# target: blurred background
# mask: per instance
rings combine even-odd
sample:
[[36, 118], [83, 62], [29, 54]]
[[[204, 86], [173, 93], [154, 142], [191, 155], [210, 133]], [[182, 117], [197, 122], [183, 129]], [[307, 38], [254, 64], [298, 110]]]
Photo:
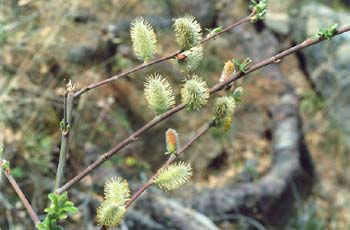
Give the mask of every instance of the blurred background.
[[[4, 148], [4, 157], [11, 162], [12, 172], [34, 208], [42, 217], [44, 209], [48, 202], [47, 195], [53, 188], [60, 143], [59, 123], [62, 118], [63, 107], [62, 96], [67, 82], [70, 78], [78, 89], [126, 70], [141, 63], [133, 54], [129, 34], [130, 21], [134, 18], [142, 15], [152, 23], [156, 31], [159, 43], [158, 57], [178, 50], [172, 30], [172, 19], [187, 13], [195, 15], [203, 29], [229, 25], [249, 14], [248, 1], [242, 0], [163, 0], [0, 0], [0, 143]], [[303, 124], [299, 129], [313, 162], [315, 173], [310, 190], [306, 197], [294, 192], [293, 211], [286, 216], [276, 210], [274, 216], [282, 221], [274, 221], [266, 217], [264, 210], [256, 207], [258, 213], [246, 213], [243, 209], [231, 214], [233, 218], [217, 218], [206, 215], [219, 229], [303, 229], [307, 230], [330, 229], [342, 230], [350, 229], [350, 172], [349, 168], [350, 132], [350, 34], [347, 33], [287, 57], [280, 63], [248, 75], [235, 84], [245, 89], [243, 101], [235, 113], [232, 129], [227, 133], [217, 130], [213, 130], [201, 138], [187, 151], [182, 159], [191, 163], [194, 170], [192, 181], [181, 189], [171, 193], [161, 193], [155, 189], [155, 193], [178, 201], [188, 194], [200, 194], [204, 190], [258, 183], [276, 163], [275, 158], [273, 128], [270, 112], [271, 107], [279, 103], [281, 88], [286, 80], [298, 97], [299, 116]], [[175, 61], [168, 61], [139, 72], [85, 94], [76, 101], [66, 174], [66, 178], [71, 178], [104, 153], [152, 118], [154, 114], [148, 107], [142, 93], [144, 80], [148, 74], [159, 72], [166, 76], [174, 88], [179, 102], [179, 91], [183, 76], [176, 68]], [[211, 87], [218, 81], [225, 61], [234, 58], [242, 60], [248, 57], [257, 62], [302, 41], [318, 32], [319, 28], [326, 27], [336, 22], [343, 26], [350, 23], [350, 1], [346, 0], [270, 0], [265, 20], [256, 24], [248, 23], [206, 43], [204, 59], [198, 72]], [[202, 111], [197, 113], [181, 112], [153, 128], [71, 189], [69, 195], [81, 212], [64, 223], [65, 229], [98, 229], [95, 218], [95, 210], [102, 199], [102, 186], [108, 178], [118, 175], [128, 178], [134, 190], [164, 162], [164, 133], [169, 127], [178, 130], [181, 143], [185, 143], [211, 115], [210, 104]], [[32, 229], [31, 220], [14, 192], [2, 174], [0, 188], [0, 229]], [[141, 201], [128, 215], [120, 229], [152, 229], [138, 223], [142, 220], [153, 222], [153, 229], [187, 229], [171, 225], [143, 209]], [[290, 200], [282, 199], [274, 203], [281, 204]], [[276, 74], [281, 80], [275, 81]], [[311, 184], [301, 184], [302, 188]]]

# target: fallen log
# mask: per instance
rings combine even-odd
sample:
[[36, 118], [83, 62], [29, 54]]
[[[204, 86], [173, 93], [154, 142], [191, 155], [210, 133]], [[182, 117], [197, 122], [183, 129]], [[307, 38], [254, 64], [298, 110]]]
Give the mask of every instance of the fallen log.
[[296, 95], [292, 92], [288, 92], [282, 96], [279, 104], [271, 109], [271, 113], [273, 124], [272, 130], [273, 138], [273, 150], [274, 158], [273, 163], [268, 173], [255, 183], [247, 183], [209, 190], [190, 198], [187, 202], [191, 207], [208, 216], [214, 218], [236, 213], [258, 219], [264, 223], [276, 226], [282, 226], [286, 224], [295, 209], [296, 203], [303, 199], [311, 192], [315, 177], [313, 164], [308, 150], [304, 142], [300, 125], [301, 125], [300, 119], [298, 113], [298, 101]]
[[[205, 230], [219, 230], [219, 228], [207, 217], [201, 213], [193, 209], [186, 207], [177, 200], [163, 196], [165, 194], [161, 192], [157, 192], [153, 191], [148, 191], [146, 196], [142, 197], [139, 201], [137, 205], [136, 209], [141, 210], [145, 213], [147, 213], [147, 218], [151, 218], [160, 225], [155, 229], [167, 230], [171, 229], [192, 230], [198, 229]], [[137, 219], [133, 219], [133, 225], [138, 227], [143, 220], [142, 217]], [[147, 228], [147, 226], [143, 226], [143, 228], [131, 228], [133, 229], [152, 230], [155, 228]], [[129, 221], [128, 225], [129, 227], [131, 223]]]

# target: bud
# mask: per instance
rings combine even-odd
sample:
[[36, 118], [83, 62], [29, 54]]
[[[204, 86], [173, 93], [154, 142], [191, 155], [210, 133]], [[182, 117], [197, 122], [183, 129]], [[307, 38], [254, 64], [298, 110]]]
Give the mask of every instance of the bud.
[[10, 174], [11, 173], [10, 166], [10, 162], [4, 159], [1, 159], [0, 157], [0, 167], [4, 170], [6, 174]]
[[223, 82], [232, 77], [235, 72], [235, 65], [232, 60], [230, 60], [226, 62], [225, 63], [219, 82]]
[[179, 143], [178, 136], [177, 132], [173, 129], [168, 129], [166, 132], [165, 136], [166, 138], [166, 143], [167, 153], [165, 154], [171, 154], [176, 153], [177, 150], [178, 152], [179, 147]]

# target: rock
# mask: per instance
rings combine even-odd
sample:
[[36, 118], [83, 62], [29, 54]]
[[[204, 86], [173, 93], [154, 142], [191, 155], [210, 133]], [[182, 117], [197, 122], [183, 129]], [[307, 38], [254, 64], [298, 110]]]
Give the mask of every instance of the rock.
[[[120, 38], [129, 39], [130, 34], [129, 33], [130, 26], [133, 19], [134, 21], [135, 17], [133, 17], [124, 20], [109, 24], [106, 28], [104, 28], [110, 35], [113, 38]], [[147, 20], [148, 20], [153, 27], [157, 30], [163, 30], [172, 29], [172, 21], [170, 17], [166, 16], [151, 15], [149, 16], [142, 16]]]
[[[325, 100], [329, 110], [329, 114], [339, 128], [346, 134], [350, 134], [350, 123], [345, 121], [350, 120], [350, 81], [349, 77], [350, 65], [350, 49], [349, 45], [350, 41], [349, 33], [333, 38], [328, 42], [324, 42], [308, 48], [301, 51], [304, 57], [306, 70], [310, 77], [310, 79], [318, 92]], [[335, 23], [339, 23], [339, 25], [346, 25], [350, 20], [350, 14], [336, 12], [322, 4], [311, 3], [301, 6], [300, 10], [291, 12], [291, 36], [295, 42], [300, 42], [311, 36], [313, 36], [318, 32], [319, 28], [325, 28]]]
[[88, 9], [84, 8], [78, 8], [73, 11], [70, 16], [74, 22], [79, 23], [87, 23], [88, 21], [95, 20], [95, 18]]
[[162, 193], [149, 192], [143, 195], [143, 197], [139, 199], [137, 207], [139, 209], [144, 210], [158, 223], [158, 226], [164, 225], [167, 228], [153, 228], [156, 229], [162, 229], [185, 230], [191, 229], [195, 230], [199, 229], [208, 230], [220, 230], [208, 217], [197, 211], [185, 206], [178, 201], [162, 195]]
[[285, 13], [270, 13], [266, 15], [265, 22], [266, 26], [270, 29], [278, 34], [286, 35], [289, 33], [288, 20], [288, 15]]
[[275, 33], [283, 35], [287, 35], [289, 32], [289, 22], [288, 11], [290, 10], [290, 6], [294, 4], [297, 0], [287, 0], [283, 1], [279, 0], [270, 0], [268, 3], [268, 10], [264, 21], [266, 26]]
[[[196, 210], [208, 216], [212, 216], [219, 217], [236, 213], [256, 219], [264, 224], [271, 225], [280, 229], [286, 226], [295, 210], [296, 204], [310, 195], [315, 179], [314, 167], [308, 150], [304, 143], [303, 136], [300, 126], [300, 120], [297, 96], [288, 87], [284, 87], [287, 89], [281, 97], [280, 102], [272, 107], [271, 112], [273, 123], [272, 127], [273, 141], [273, 153], [274, 157], [273, 164], [267, 174], [260, 179], [253, 183], [248, 183], [236, 184], [213, 189], [205, 190], [187, 200], [187, 204], [189, 204]], [[283, 76], [281, 76], [278, 81], [284, 82]], [[295, 196], [295, 191], [298, 191], [298, 197]]]
[[186, 1], [174, 0], [172, 1], [168, 1], [169, 9], [173, 17], [175, 18], [186, 14], [190, 14], [197, 18], [202, 27], [202, 28], [206, 28], [211, 27], [215, 19], [215, 15], [216, 11], [215, 6], [216, 5], [215, 1], [207, 0], [198, 0]]
[[73, 63], [76, 64], [81, 65], [85, 64], [89, 62], [93, 59], [94, 53], [93, 47], [92, 49], [91, 47], [84, 45], [75, 45], [77, 46], [73, 46], [69, 51], [68, 56], [68, 60]]
[[116, 44], [114, 44], [111, 40], [107, 39], [104, 39], [101, 35], [97, 35], [95, 39], [91, 39], [93, 40], [87, 44], [76, 44], [72, 45], [72, 46], [68, 52], [67, 58], [69, 62], [79, 65], [86, 65], [100, 62], [109, 58], [113, 56], [116, 52]]

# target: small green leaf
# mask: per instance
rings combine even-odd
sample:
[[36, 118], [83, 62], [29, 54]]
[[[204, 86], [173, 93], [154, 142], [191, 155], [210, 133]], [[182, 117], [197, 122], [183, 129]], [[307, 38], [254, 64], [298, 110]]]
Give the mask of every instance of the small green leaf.
[[66, 214], [62, 214], [57, 217], [59, 218], [57, 219], [62, 220], [67, 218], [67, 215]]
[[60, 195], [55, 193], [51, 193], [47, 196], [51, 201], [51, 205], [43, 210], [48, 214], [45, 218], [41, 223], [37, 224], [37, 228], [40, 230], [59, 230], [63, 229], [62, 227], [57, 225], [57, 221], [65, 219], [68, 217], [68, 214], [73, 214], [77, 212], [78, 210], [71, 201], [68, 200], [68, 196], [66, 191], [64, 193]]
[[233, 60], [233, 61], [238, 68], [241, 72], [246, 73], [250, 64], [251, 64], [252, 60], [250, 58], [246, 58], [241, 64], [238, 60], [234, 59]]
[[76, 207], [66, 207], [61, 210], [63, 210], [69, 213], [73, 214], [79, 211], [78, 210]]
[[251, 22], [254, 23], [264, 18], [266, 14], [267, 10], [267, 0], [263, 0], [255, 1], [257, 0], [252, 0], [250, 5], [249, 7], [252, 11], [254, 14], [251, 18]]
[[334, 23], [336, 24], [333, 24], [327, 28], [321, 28], [316, 35], [316, 37], [322, 37], [327, 39], [331, 39], [334, 36], [338, 29], [339, 25], [340, 24]]
[[215, 35], [216, 34], [222, 31], [223, 30], [222, 26], [218, 27], [215, 27], [217, 28], [211, 29], [205, 28], [206, 31], [208, 31], [208, 35], [207, 33], [206, 38], [208, 38]]

